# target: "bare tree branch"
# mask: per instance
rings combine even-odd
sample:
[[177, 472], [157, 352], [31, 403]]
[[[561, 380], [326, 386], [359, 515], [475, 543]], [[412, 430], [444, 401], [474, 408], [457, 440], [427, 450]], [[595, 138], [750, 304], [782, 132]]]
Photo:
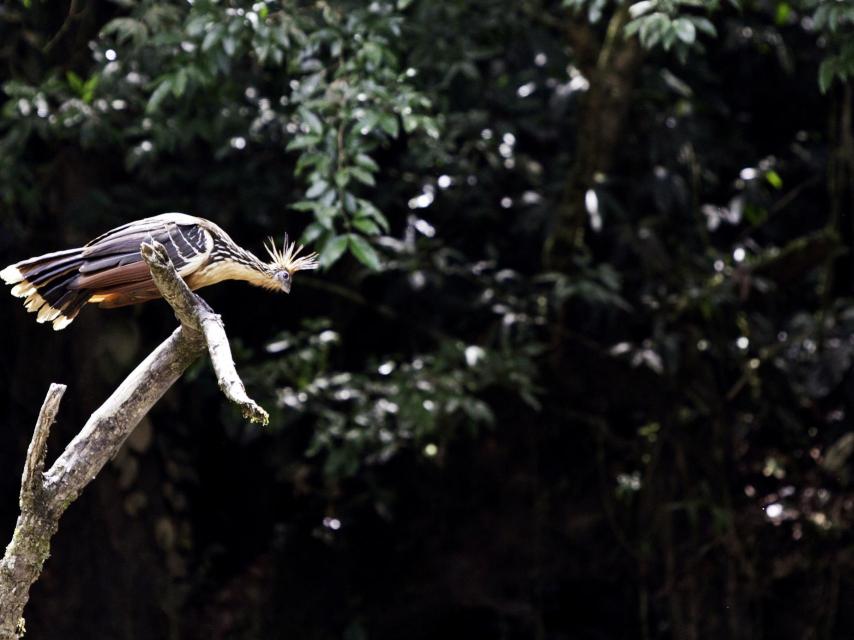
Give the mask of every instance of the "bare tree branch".
[[90, 417], [82, 429], [45, 474], [46, 441], [65, 389], [64, 385], [52, 384], [42, 407], [28, 451], [23, 473], [20, 506], [21, 510], [12, 539], [0, 563], [0, 640], [16, 640], [22, 636], [24, 628], [22, 614], [29, 596], [29, 589], [38, 578], [50, 550], [50, 540], [57, 530], [60, 516], [120, 448], [127, 437], [151, 408], [194, 361], [208, 348], [220, 386], [228, 399], [241, 406], [244, 415], [254, 422], [267, 424], [269, 415], [249, 397], [235, 369], [223, 323], [204, 301], [190, 290], [175, 269], [161, 244], [154, 242], [141, 245], [141, 252], [163, 297], [172, 307], [182, 325], [135, 368], [106, 401]]
[[241, 407], [243, 416], [252, 422], [267, 425], [269, 421], [269, 414], [252, 400], [247, 394], [244, 385], [235, 368], [228, 340], [220, 316], [216, 314], [205, 304], [205, 308], [199, 310], [199, 317], [214, 370], [218, 379], [220, 389], [228, 399]]
[[142, 362], [129, 375], [113, 393], [91, 416], [82, 429], [45, 474], [45, 486], [53, 506], [66, 505], [75, 499], [96, 474], [118, 451], [133, 429], [152, 407], [203, 351], [204, 344], [193, 334], [188, 340], [185, 327], [178, 328]]
[[154, 280], [164, 297], [174, 309], [177, 317], [184, 327], [203, 334], [219, 384], [220, 388], [227, 398], [241, 407], [243, 416], [252, 422], [267, 425], [269, 421], [269, 414], [249, 397], [235, 368], [229, 342], [220, 316], [214, 313], [207, 303], [191, 291], [177, 273], [164, 248], [160, 243], [143, 243], [141, 250], [142, 254], [149, 266]]
[[148, 265], [153, 279], [161, 294], [174, 310], [177, 318], [182, 325], [201, 333], [198, 305], [203, 304], [200, 297], [192, 292], [177, 272], [162, 244], [152, 240], [152, 243], [143, 243], [140, 248], [142, 256]]
[[43, 489], [43, 474], [47, 450], [46, 446], [51, 426], [55, 421], [62, 397], [67, 387], [61, 384], [52, 383], [43, 404], [38, 417], [33, 437], [29, 446], [23, 474], [21, 490], [21, 508], [32, 499], [41, 497]]

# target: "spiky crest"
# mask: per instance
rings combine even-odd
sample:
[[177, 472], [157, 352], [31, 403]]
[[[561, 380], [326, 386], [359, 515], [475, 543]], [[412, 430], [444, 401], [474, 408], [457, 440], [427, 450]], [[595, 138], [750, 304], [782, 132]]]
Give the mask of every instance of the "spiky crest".
[[316, 253], [312, 253], [302, 256], [299, 255], [303, 249], [303, 245], [296, 246], [296, 242], [288, 243], [288, 235], [285, 234], [281, 251], [277, 248], [273, 237], [269, 237], [269, 245], [264, 245], [273, 262], [271, 264], [274, 268], [283, 269], [291, 273], [303, 270], [315, 270], [319, 266]]

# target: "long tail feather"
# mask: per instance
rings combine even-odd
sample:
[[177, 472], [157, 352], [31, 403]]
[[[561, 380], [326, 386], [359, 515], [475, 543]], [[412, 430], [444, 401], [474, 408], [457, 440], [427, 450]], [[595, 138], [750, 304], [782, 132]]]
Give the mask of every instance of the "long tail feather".
[[72, 283], [79, 277], [79, 270], [85, 260], [82, 249], [72, 249], [36, 257], [11, 265], [0, 271], [0, 278], [7, 284], [13, 285], [11, 292], [13, 296], [23, 298], [26, 311], [37, 314], [37, 323], [51, 322], [55, 330], [60, 330], [69, 325], [92, 295], [88, 291], [72, 288]]

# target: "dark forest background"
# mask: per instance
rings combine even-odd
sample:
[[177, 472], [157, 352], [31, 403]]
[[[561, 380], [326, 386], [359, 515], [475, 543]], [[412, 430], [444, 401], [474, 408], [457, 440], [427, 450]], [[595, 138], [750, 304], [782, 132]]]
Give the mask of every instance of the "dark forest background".
[[[39, 640], [492, 638], [512, 640], [854, 638], [854, 494], [852, 490], [854, 162], [852, 99], [854, 1], [801, 0], [413, 0], [259, 0], [6, 0], [0, 4], [0, 265], [79, 244], [128, 220], [174, 210], [208, 217], [256, 253], [267, 235], [300, 236], [321, 254], [323, 271], [297, 275], [289, 297], [230, 282], [202, 291], [223, 317], [250, 394], [273, 414], [269, 428], [249, 424], [223, 399], [207, 363], [200, 363], [160, 402], [117, 457], [67, 512], [27, 611], [28, 636]], [[49, 449], [55, 455], [117, 384], [176, 324], [162, 301], [110, 312], [87, 308], [67, 330], [54, 333], [4, 293], [0, 313], [0, 541], [13, 530], [22, 464], [39, 405], [52, 380], [70, 385]]]

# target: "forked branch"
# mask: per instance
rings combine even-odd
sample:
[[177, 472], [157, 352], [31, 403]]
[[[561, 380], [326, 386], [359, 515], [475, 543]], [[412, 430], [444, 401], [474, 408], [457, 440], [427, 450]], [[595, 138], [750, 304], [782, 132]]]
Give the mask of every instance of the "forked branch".
[[0, 563], [0, 640], [16, 640], [22, 636], [24, 627], [22, 616], [31, 585], [36, 581], [49, 554], [51, 537], [56, 533], [60, 516], [120, 448], [127, 437], [157, 401], [205, 350], [209, 352], [220, 386], [227, 398], [241, 407], [243, 414], [253, 422], [268, 424], [269, 415], [249, 397], [235, 369], [226, 333], [221, 320], [202, 299], [191, 291], [177, 272], [162, 245], [152, 242], [141, 245], [141, 252], [160, 292], [173, 309], [181, 325], [138, 366], [94, 413], [49, 469], [45, 472], [46, 444], [51, 424], [55, 421], [65, 386], [52, 383], [40, 412], [24, 466], [20, 498], [20, 513], [12, 539]]

